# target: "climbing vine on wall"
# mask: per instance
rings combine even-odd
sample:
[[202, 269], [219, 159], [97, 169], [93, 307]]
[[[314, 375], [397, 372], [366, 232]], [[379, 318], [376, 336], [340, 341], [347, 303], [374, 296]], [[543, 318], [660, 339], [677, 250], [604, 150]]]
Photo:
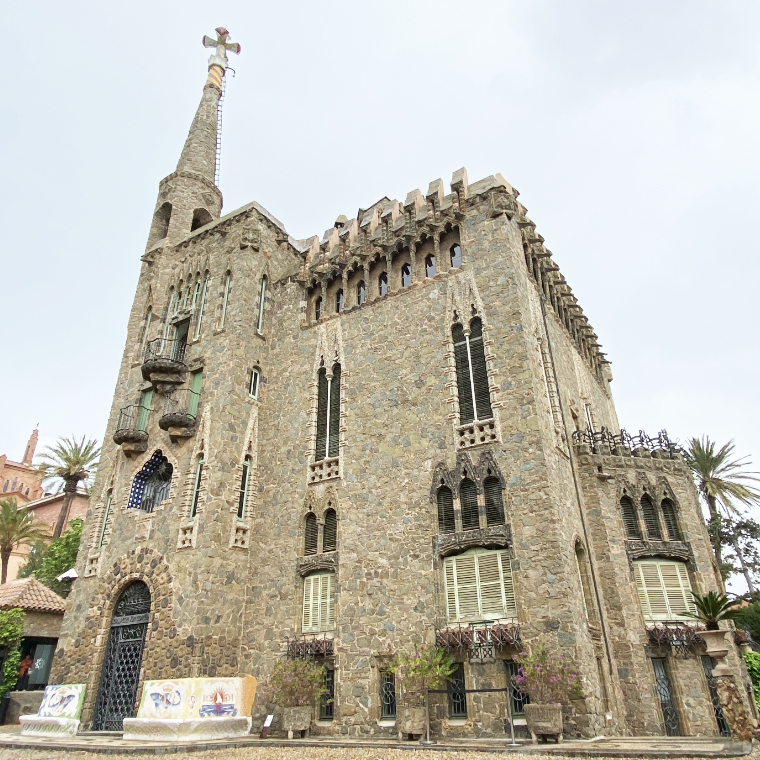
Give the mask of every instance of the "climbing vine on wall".
[[13, 689], [18, 679], [18, 674], [20, 659], [20, 647], [23, 631], [24, 612], [20, 609], [11, 609], [9, 610], [0, 610], [0, 651], [7, 648], [8, 653], [4, 663], [2, 681], [0, 685], [0, 697]]
[[743, 655], [749, 674], [753, 684], [755, 700], [759, 710], [760, 708], [760, 654], [753, 652], [748, 652]]

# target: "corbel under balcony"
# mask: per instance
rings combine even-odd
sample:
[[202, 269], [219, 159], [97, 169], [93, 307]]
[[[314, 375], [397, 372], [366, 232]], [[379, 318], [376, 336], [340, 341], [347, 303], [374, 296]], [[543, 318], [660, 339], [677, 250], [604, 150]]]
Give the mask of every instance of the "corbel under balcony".
[[146, 416], [149, 411], [140, 405], [131, 405], [121, 409], [116, 429], [113, 436], [114, 443], [121, 446], [123, 452], [129, 456], [147, 451], [148, 435], [145, 430]]
[[297, 572], [302, 578], [315, 572], [326, 571], [337, 573], [338, 565], [338, 552], [334, 551], [304, 556], [297, 559]]
[[458, 532], [440, 533], [433, 537], [433, 548], [435, 556], [445, 556], [463, 551], [472, 548], [502, 548], [512, 546], [511, 528], [509, 524], [498, 525]]
[[144, 359], [141, 370], [143, 378], [151, 382], [156, 392], [163, 394], [171, 391], [178, 385], [184, 382], [187, 372], [187, 367], [184, 361], [187, 342], [186, 337], [170, 340], [159, 338], [151, 341], [146, 344]]
[[172, 391], [166, 395], [163, 413], [159, 421], [159, 427], [169, 433], [171, 440], [175, 443], [180, 439], [192, 437], [195, 432], [199, 406], [199, 394], [190, 389], [186, 388]]

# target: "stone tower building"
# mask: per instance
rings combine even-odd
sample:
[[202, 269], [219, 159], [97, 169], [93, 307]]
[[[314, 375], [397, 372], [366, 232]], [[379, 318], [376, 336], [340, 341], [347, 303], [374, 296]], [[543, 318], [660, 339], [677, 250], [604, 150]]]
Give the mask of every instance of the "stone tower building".
[[[459, 664], [448, 693], [432, 697], [432, 733], [445, 736], [503, 736], [509, 706], [519, 721], [524, 699], [511, 685], [514, 654], [537, 643], [572, 656], [583, 674], [585, 695], [565, 714], [569, 734], [716, 734], [725, 729], [702, 646], [685, 625], [692, 589], [704, 592], [719, 586], [694, 486], [677, 447], [664, 436], [621, 434], [610, 390], [612, 376], [599, 341], [514, 189], [498, 174], [470, 184], [464, 168], [454, 172], [448, 191], [440, 179], [400, 201], [383, 198], [349, 218], [341, 215], [323, 236], [298, 241], [257, 201], [221, 217], [222, 195], [215, 183], [218, 105], [226, 63], [227, 33], [222, 28], [203, 94], [175, 172], [162, 179], [129, 322], [127, 340], [77, 566], [80, 575], [69, 601], [51, 682], [88, 682], [82, 722], [96, 729], [115, 728], [133, 710], [144, 679], [254, 674], [262, 685], [281, 657], [314, 656], [325, 663], [334, 700], [318, 708], [312, 729], [326, 734], [395, 736], [397, 707], [386, 653], [436, 641], [454, 654]], [[254, 705], [254, 727], [268, 709], [262, 687]], [[739, 674], [739, 661], [733, 647], [728, 660]]]

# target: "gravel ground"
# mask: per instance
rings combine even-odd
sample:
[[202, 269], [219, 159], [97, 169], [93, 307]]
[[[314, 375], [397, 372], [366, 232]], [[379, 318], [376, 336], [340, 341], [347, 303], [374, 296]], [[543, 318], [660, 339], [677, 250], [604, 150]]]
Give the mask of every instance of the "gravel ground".
[[[174, 760], [495, 760], [499, 757], [507, 757], [511, 760], [562, 760], [567, 757], [559, 754], [528, 754], [518, 753], [506, 755], [478, 752], [444, 752], [425, 750], [379, 749], [375, 748], [331, 748], [250, 747], [227, 750], [216, 750], [159, 756], [153, 755], [105, 755], [86, 752], [52, 752], [41, 750], [0, 749], [0, 760], [100, 760], [134, 760], [138, 758], [148, 758], [165, 757]], [[760, 745], [756, 745], [750, 755], [746, 756], [750, 760], [760, 760]]]

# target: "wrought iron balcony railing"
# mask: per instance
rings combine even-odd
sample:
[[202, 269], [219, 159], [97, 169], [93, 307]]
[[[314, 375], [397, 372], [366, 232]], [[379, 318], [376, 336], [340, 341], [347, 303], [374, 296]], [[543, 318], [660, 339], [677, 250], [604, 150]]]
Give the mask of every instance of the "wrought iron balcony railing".
[[161, 360], [173, 362], [180, 364], [184, 362], [185, 353], [188, 339], [184, 338], [170, 339], [158, 338], [148, 342], [145, 349], [144, 362], [145, 363]]
[[500, 647], [520, 644], [520, 635], [517, 623], [501, 623], [489, 621], [453, 626], [435, 629], [435, 638], [436, 646], [442, 647], [451, 653], [461, 654], [466, 653], [470, 661], [485, 662], [494, 659], [496, 647]]
[[607, 427], [603, 427], [599, 430], [588, 429], [575, 431], [573, 435], [573, 443], [577, 446], [588, 446], [591, 452], [595, 454], [610, 454], [618, 456], [650, 456], [654, 458], [669, 459], [683, 458], [684, 449], [676, 442], [670, 440], [666, 430], [662, 430], [654, 437], [649, 436], [642, 430], [637, 435], [632, 435], [621, 429], [619, 434], [613, 434]]
[[150, 408], [140, 404], [136, 404], [121, 408], [113, 438], [114, 442], [122, 447], [126, 453], [146, 451], [148, 436], [146, 429]]
[[676, 653], [684, 654], [693, 650], [697, 645], [705, 644], [699, 632], [706, 630], [704, 626], [697, 623], [692, 623], [677, 621], [664, 621], [647, 623], [647, 632], [650, 644], [671, 646]]
[[316, 657], [329, 657], [334, 655], [333, 639], [328, 637], [324, 634], [321, 635], [315, 634], [298, 637], [292, 640], [287, 639], [287, 657], [292, 658], [313, 659]]
[[165, 430], [173, 428], [194, 426], [198, 415], [200, 394], [187, 388], [170, 391], [165, 397], [163, 413], [158, 426]]

